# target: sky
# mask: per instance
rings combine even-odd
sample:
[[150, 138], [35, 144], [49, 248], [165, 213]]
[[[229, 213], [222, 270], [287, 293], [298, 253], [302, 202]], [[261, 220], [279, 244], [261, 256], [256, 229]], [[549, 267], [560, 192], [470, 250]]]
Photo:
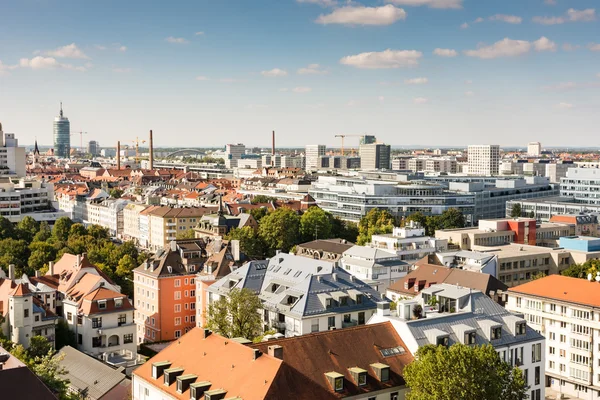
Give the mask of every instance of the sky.
[[[525, 146], [528, 141], [539, 141], [548, 146], [596, 146], [600, 121], [600, 17], [596, 0], [284, 0], [158, 1], [0, 0], [0, 119], [6, 132], [15, 132], [22, 144], [52, 145], [52, 124], [62, 101], [73, 132], [86, 131], [83, 141], [98, 140], [103, 147], [132, 142], [153, 129], [155, 146], [209, 147], [241, 142], [249, 146], [269, 146], [272, 129], [276, 131], [278, 147], [290, 147], [311, 144], [341, 145], [335, 134], [371, 134], [390, 145], [458, 146], [472, 144], [499, 144], [503, 146]], [[358, 138], [346, 138], [346, 147], [356, 146]], [[72, 136], [72, 146], [79, 146], [80, 134]]]

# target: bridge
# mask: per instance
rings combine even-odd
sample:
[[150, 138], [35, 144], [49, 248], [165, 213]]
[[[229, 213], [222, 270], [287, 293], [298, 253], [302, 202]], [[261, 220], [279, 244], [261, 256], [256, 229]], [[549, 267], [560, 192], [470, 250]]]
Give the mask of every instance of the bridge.
[[180, 156], [193, 155], [202, 155], [205, 153], [200, 150], [196, 149], [182, 149], [171, 153], [166, 156], [166, 158], [171, 158]]

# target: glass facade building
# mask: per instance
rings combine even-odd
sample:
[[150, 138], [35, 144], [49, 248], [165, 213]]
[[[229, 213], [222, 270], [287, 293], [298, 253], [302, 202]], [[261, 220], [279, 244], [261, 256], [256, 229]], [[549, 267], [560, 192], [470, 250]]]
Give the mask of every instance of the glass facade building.
[[53, 137], [54, 139], [54, 153], [56, 157], [63, 158], [70, 158], [70, 123], [68, 118], [64, 117], [61, 103], [60, 115], [55, 118], [54, 121]]

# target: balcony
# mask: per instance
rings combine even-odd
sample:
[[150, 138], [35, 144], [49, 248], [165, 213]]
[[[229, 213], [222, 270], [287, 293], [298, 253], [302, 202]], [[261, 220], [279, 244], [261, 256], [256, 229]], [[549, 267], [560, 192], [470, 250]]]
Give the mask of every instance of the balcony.
[[358, 325], [358, 321], [356, 320], [351, 320], [349, 321], [343, 321], [342, 324], [342, 328], [344, 328], [353, 327]]
[[166, 223], [166, 226], [169, 227], [174, 227], [178, 224], [174, 223]]

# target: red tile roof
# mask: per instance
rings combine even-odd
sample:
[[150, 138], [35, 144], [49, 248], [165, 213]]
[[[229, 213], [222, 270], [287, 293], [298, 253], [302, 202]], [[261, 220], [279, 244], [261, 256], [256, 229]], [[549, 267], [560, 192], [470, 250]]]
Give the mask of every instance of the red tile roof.
[[9, 295], [15, 297], [21, 297], [29, 295], [33, 294], [32, 293], [26, 285], [22, 284], [18, 284], [16, 287]]
[[515, 287], [509, 288], [509, 291], [516, 294], [521, 294], [547, 298], [570, 303], [596, 307], [600, 307], [600, 283], [579, 278], [575, 278], [559, 275], [551, 275]]

